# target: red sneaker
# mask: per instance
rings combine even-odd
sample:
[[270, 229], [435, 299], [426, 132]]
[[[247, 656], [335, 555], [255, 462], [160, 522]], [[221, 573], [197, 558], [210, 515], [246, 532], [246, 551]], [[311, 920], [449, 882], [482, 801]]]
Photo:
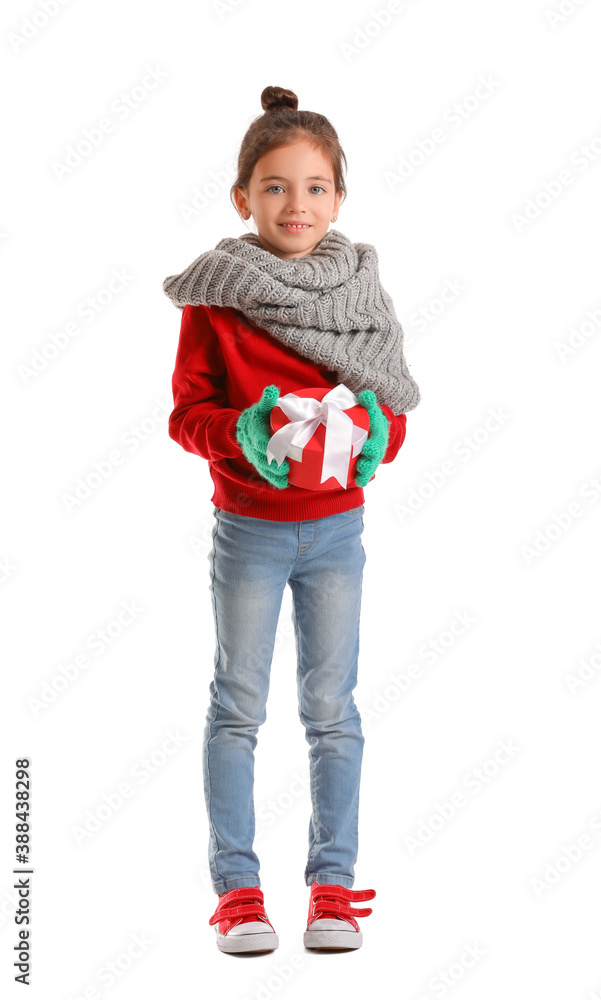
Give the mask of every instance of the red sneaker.
[[219, 898], [217, 908], [209, 920], [210, 925], [216, 924], [217, 945], [220, 950], [227, 953], [240, 952], [269, 951], [277, 948], [279, 944], [278, 936], [268, 918], [263, 903], [263, 893], [258, 885], [252, 887], [234, 888]]
[[360, 947], [364, 941], [355, 917], [369, 916], [373, 912], [371, 908], [352, 909], [349, 903], [373, 899], [376, 894], [375, 890], [356, 891], [340, 885], [329, 885], [312, 882], [307, 928], [304, 934], [303, 942], [306, 948], [351, 949]]

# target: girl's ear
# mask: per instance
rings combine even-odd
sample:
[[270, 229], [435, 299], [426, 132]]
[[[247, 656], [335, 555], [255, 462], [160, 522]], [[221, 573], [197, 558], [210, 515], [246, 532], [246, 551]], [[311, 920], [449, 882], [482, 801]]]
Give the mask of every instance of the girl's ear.
[[238, 211], [242, 218], [248, 218], [250, 214], [248, 210], [244, 189], [238, 187], [234, 189], [234, 200]]

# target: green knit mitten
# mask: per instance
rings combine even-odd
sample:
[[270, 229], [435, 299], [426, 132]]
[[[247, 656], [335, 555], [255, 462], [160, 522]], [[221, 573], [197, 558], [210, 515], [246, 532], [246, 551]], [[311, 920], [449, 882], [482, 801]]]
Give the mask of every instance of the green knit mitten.
[[279, 467], [274, 457], [269, 464], [266, 453], [267, 445], [273, 433], [270, 424], [270, 413], [280, 394], [279, 386], [269, 385], [263, 389], [262, 397], [259, 401], [242, 411], [236, 424], [236, 437], [248, 462], [255, 466], [258, 472], [275, 487], [282, 489], [288, 486], [289, 461], [285, 458]]
[[357, 486], [364, 487], [370, 480], [385, 454], [388, 442], [390, 425], [386, 416], [377, 402], [375, 394], [371, 389], [363, 389], [357, 396], [358, 403], [368, 411], [370, 418], [370, 425], [368, 437], [364, 444], [357, 462], [355, 481]]

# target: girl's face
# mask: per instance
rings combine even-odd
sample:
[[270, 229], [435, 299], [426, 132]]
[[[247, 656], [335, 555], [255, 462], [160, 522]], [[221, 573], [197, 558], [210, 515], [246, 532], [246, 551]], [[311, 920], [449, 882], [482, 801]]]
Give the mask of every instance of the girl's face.
[[[263, 155], [256, 163], [247, 189], [237, 188], [234, 195], [240, 215], [252, 215], [257, 227], [261, 247], [282, 259], [299, 258], [311, 253], [327, 231], [333, 215], [337, 216], [342, 192], [335, 192], [334, 175], [329, 161], [322, 152], [303, 139], [293, 144], [275, 149]], [[297, 222], [304, 227], [298, 229], [286, 228], [284, 223]]]

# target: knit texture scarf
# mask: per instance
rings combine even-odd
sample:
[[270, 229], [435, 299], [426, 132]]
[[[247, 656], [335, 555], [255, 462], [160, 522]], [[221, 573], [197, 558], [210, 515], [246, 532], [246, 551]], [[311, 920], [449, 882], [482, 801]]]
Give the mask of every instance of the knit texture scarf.
[[414, 409], [420, 401], [420, 390], [410, 374], [403, 353], [403, 330], [396, 316], [391, 298], [380, 284], [377, 253], [373, 245], [353, 242], [340, 232], [330, 229], [307, 256], [283, 260], [262, 247], [256, 234], [248, 233], [236, 238], [224, 238], [212, 249], [201, 254], [182, 273], [166, 277], [162, 286], [165, 293], [180, 310], [187, 304], [232, 307], [298, 353], [337, 373], [341, 381], [356, 394], [364, 388], [373, 389], [379, 403], [388, 404], [395, 415]]

